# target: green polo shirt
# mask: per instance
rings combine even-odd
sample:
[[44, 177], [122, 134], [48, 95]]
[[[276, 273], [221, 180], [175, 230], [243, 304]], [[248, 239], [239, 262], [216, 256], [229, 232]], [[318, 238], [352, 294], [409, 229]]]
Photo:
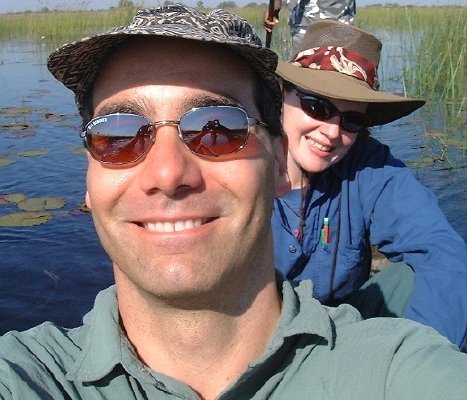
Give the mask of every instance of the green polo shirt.
[[[335, 308], [324, 307], [311, 297], [312, 290], [310, 282], [305, 281], [294, 287], [288, 281], [282, 284], [283, 308], [276, 330], [266, 350], [219, 398], [235, 400], [244, 399], [337, 399], [341, 400], [382, 399], [467, 399], [467, 357], [433, 330], [409, 321], [398, 319], [373, 319], [362, 321], [354, 309], [346, 305]], [[184, 383], [152, 370], [139, 361], [119, 326], [115, 288], [111, 287], [97, 295], [94, 308], [84, 319], [83, 326], [73, 329], [64, 329], [47, 322], [23, 333], [11, 332], [0, 338], [0, 398], [28, 400], [43, 399], [199, 399], [198, 395]]]

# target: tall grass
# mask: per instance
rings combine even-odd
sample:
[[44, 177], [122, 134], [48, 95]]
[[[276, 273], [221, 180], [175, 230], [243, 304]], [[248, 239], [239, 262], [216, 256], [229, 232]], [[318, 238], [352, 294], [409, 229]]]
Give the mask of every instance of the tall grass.
[[422, 94], [430, 98], [436, 95], [448, 101], [462, 100], [467, 92], [467, 70], [465, 58], [467, 50], [466, 46], [467, 32], [467, 7], [406, 7], [388, 8], [382, 12], [380, 7], [365, 7], [358, 15], [357, 24], [368, 31], [380, 27], [406, 33], [407, 42], [401, 43], [402, 57], [407, 61], [404, 70], [404, 77], [413, 94]]
[[35, 12], [8, 14], [0, 14], [0, 40], [16, 39], [22, 38], [34, 41], [39, 41], [45, 38], [48, 43], [61, 44], [100, 32], [104, 29], [114, 26], [123, 25], [132, 20], [135, 10], [131, 8], [118, 8], [105, 11], [77, 11], [55, 12]]
[[435, 125], [427, 128], [430, 134], [436, 136], [441, 146], [454, 145], [466, 149], [467, 145], [466, 127], [467, 123], [467, 43], [467, 6], [461, 7], [406, 7], [386, 8], [383, 13], [381, 7], [365, 7], [358, 15], [357, 22], [360, 27], [367, 30], [377, 30], [380, 26], [400, 34], [400, 57], [403, 64], [401, 78], [408, 95], [420, 96], [427, 99], [427, 104], [422, 110], [428, 121], [443, 121], [443, 126]]

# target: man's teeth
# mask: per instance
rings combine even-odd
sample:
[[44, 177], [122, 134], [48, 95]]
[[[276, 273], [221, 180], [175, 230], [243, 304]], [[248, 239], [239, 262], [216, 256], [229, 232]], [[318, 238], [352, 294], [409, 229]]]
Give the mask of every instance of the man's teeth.
[[163, 222], [147, 223], [143, 224], [144, 228], [150, 231], [157, 232], [174, 232], [181, 231], [194, 228], [200, 226], [204, 223], [204, 219], [189, 219], [189, 220], [170, 222]]
[[332, 150], [332, 147], [323, 145], [320, 144], [311, 139], [309, 139], [307, 138], [308, 143], [313, 147], [314, 147], [322, 151], [328, 152]]

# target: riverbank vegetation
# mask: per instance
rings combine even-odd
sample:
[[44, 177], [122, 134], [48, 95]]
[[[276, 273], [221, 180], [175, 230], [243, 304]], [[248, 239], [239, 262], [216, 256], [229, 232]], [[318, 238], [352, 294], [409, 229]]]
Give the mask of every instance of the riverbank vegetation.
[[[383, 41], [383, 53], [386, 49], [397, 62], [392, 66], [380, 65], [380, 79], [383, 83], [393, 81], [397, 91], [408, 95], [427, 99], [428, 103], [422, 112], [429, 113], [435, 124], [427, 127], [427, 132], [436, 132], [437, 138], [445, 146], [453, 144], [465, 152], [467, 148], [466, 119], [467, 97], [467, 43], [465, 39], [467, 35], [467, 6], [436, 7], [369, 6], [358, 8], [356, 22], [357, 26], [373, 33]], [[9, 40], [21, 38], [43, 43], [50, 52], [59, 45], [101, 31], [107, 27], [126, 24], [130, 21], [136, 9], [131, 1], [125, 3], [126, 7], [117, 7], [103, 11], [52, 11], [0, 14], [0, 40]], [[291, 59], [290, 36], [285, 8], [279, 26], [273, 31], [272, 48], [284, 59]], [[228, 8], [246, 19], [256, 28], [259, 35], [264, 39], [265, 35], [262, 23], [266, 5], [259, 6], [252, 2], [249, 6]], [[223, 2], [224, 7], [236, 4], [233, 2]], [[398, 74], [392, 77], [393, 70]], [[203, 3], [199, 1], [198, 4], [201, 8]], [[440, 117], [433, 119], [433, 114]]]

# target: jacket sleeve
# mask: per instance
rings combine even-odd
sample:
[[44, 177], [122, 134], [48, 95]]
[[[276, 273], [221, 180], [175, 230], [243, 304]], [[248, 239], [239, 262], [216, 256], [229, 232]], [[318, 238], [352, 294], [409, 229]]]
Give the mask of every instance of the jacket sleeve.
[[435, 196], [415, 178], [409, 168], [392, 156], [388, 148], [372, 138], [366, 151], [367, 157], [366, 166], [358, 171], [359, 191], [368, 195], [360, 195], [365, 220], [370, 233], [370, 242], [392, 262], [405, 262], [415, 271], [415, 278], [413, 292], [404, 313], [405, 317], [433, 327], [460, 347], [466, 346], [467, 318], [467, 250], [465, 242], [454, 230], [439, 207]]

